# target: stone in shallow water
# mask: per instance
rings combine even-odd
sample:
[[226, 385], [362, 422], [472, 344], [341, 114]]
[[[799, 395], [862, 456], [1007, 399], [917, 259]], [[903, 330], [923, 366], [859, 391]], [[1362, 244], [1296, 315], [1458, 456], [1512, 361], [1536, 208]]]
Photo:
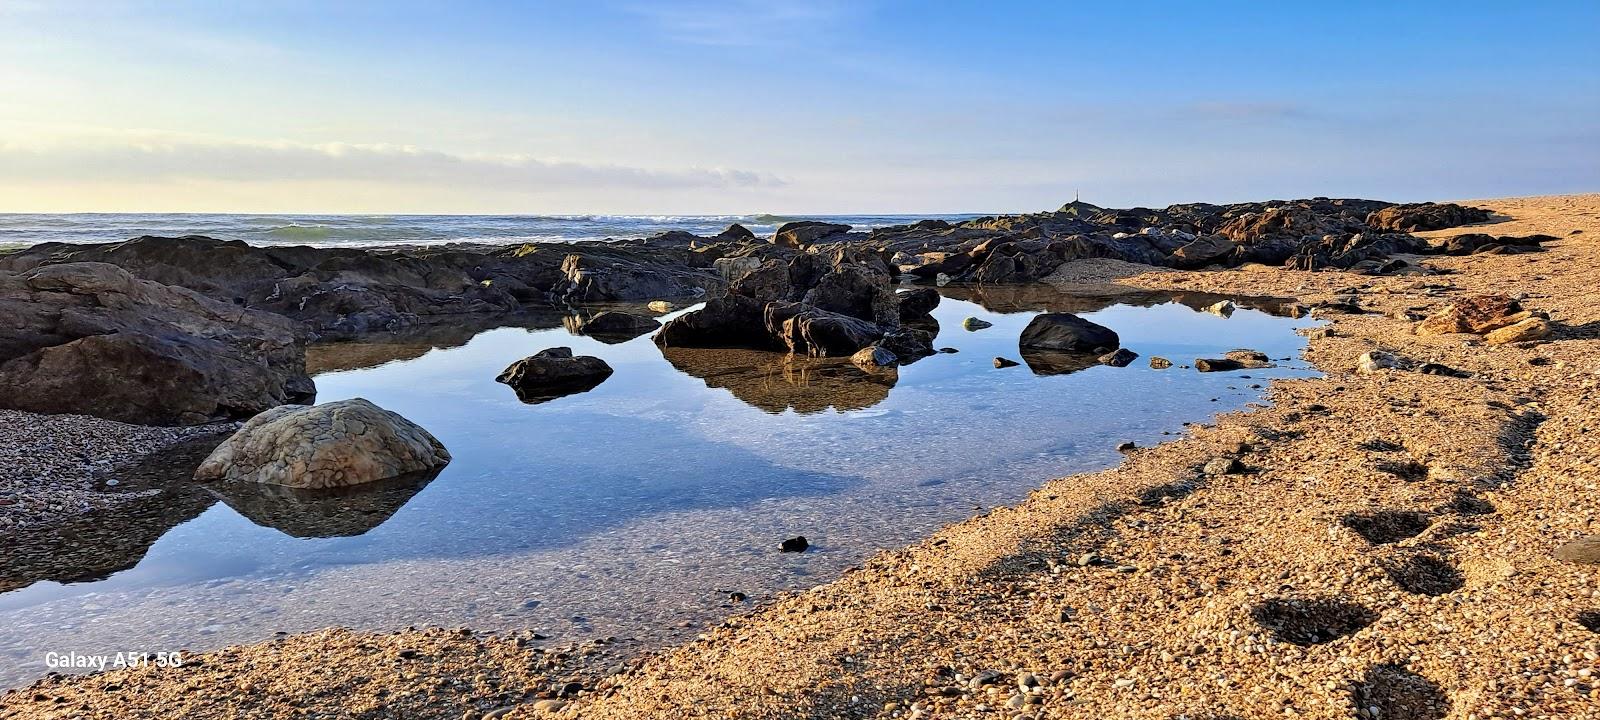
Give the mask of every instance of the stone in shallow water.
[[1124, 348], [1120, 348], [1112, 352], [1102, 355], [1098, 357], [1098, 361], [1102, 364], [1117, 367], [1125, 367], [1132, 363], [1138, 356], [1138, 354]]
[[584, 392], [594, 388], [610, 376], [614, 370], [603, 360], [592, 356], [574, 356], [570, 348], [558, 347], [544, 350], [509, 366], [496, 378], [497, 382], [510, 385], [523, 403], [535, 404], [572, 394]]
[[1120, 346], [1118, 334], [1110, 329], [1069, 313], [1041, 313], [1033, 318], [1021, 333], [1018, 346], [1028, 349], [1079, 352], [1108, 352]]
[[197, 468], [195, 479], [246, 481], [300, 488], [331, 488], [352, 486], [442, 467], [450, 462], [450, 454], [433, 435], [398, 414], [383, 409], [360, 397], [316, 406], [281, 406], [255, 416], [220, 446]]
[[809, 541], [803, 536], [797, 536], [782, 541], [780, 545], [781, 552], [788, 553], [796, 553], [805, 552], [809, 547]]

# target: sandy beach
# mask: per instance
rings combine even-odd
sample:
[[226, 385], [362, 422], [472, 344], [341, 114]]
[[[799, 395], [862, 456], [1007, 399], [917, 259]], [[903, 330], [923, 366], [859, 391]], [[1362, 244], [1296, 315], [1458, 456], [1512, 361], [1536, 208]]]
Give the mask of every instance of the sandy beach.
[[[1599, 195], [1468, 201], [1498, 214], [1485, 233], [1555, 235], [1544, 252], [1412, 258], [1442, 275], [1371, 276], [1251, 266], [1221, 271], [1149, 271], [1115, 260], [1068, 263], [1049, 282], [1115, 281], [1126, 287], [1294, 297], [1309, 307], [1359, 305], [1360, 313], [1313, 310], [1327, 328], [1312, 331], [1307, 356], [1326, 377], [1273, 382], [1270, 406], [1227, 415], [1160, 446], [1135, 449], [1113, 470], [1046, 481], [1028, 500], [951, 526], [913, 547], [880, 554], [835, 582], [779, 598], [677, 647], [639, 657], [605, 642], [533, 650], [522, 639], [440, 629], [373, 635], [334, 629], [197, 655], [179, 669], [150, 667], [44, 680], [0, 698], [0, 717], [580, 717], [1421, 718], [1600, 717], [1600, 579], [1592, 565], [1556, 559], [1556, 548], [1599, 531], [1592, 499], [1600, 469], [1595, 409], [1600, 403]], [[1471, 296], [1500, 292], [1548, 314], [1553, 331], [1547, 341], [1488, 345], [1469, 335], [1417, 335], [1415, 321]], [[1357, 371], [1358, 358], [1376, 349], [1454, 372]], [[1477, 227], [1418, 233], [1447, 238]]]

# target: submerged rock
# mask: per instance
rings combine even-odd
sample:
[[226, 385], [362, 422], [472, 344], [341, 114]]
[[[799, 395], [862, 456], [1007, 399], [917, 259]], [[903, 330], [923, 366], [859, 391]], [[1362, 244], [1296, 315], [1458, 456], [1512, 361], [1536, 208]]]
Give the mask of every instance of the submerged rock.
[[1043, 313], [1035, 317], [1024, 329], [1019, 340], [1019, 346], [1028, 349], [1103, 353], [1119, 347], [1119, 336], [1112, 330], [1069, 313]]
[[798, 553], [805, 552], [810, 546], [808, 540], [803, 536], [797, 536], [783, 540], [780, 544], [780, 551], [786, 553]]
[[1256, 369], [1275, 367], [1266, 354], [1255, 350], [1247, 349], [1235, 349], [1225, 353], [1223, 358], [1239, 363], [1241, 368]]
[[1158, 356], [1152, 356], [1149, 361], [1149, 366], [1153, 369], [1169, 369], [1173, 364], [1169, 359]]
[[898, 359], [894, 353], [878, 345], [874, 345], [864, 348], [851, 356], [851, 361], [857, 366], [867, 371], [872, 372], [893, 368], [898, 365]]
[[495, 380], [511, 386], [523, 402], [531, 404], [546, 402], [553, 399], [590, 390], [610, 376], [614, 370], [603, 360], [592, 356], [574, 356], [570, 348], [558, 347], [547, 349], [509, 365]]
[[1239, 361], [1227, 358], [1199, 358], [1194, 361], [1194, 368], [1200, 372], [1220, 372], [1244, 369], [1245, 365]]
[[403, 417], [359, 398], [312, 406], [281, 406], [256, 416], [214, 450], [195, 472], [196, 479], [256, 482], [295, 488], [332, 488], [352, 486], [441, 468], [451, 460], [450, 454], [434, 436]]
[[988, 328], [994, 325], [991, 323], [975, 317], [968, 317], [962, 321], [962, 326], [965, 330], [972, 331]]
[[1019, 362], [1002, 357], [998, 357], [993, 358], [993, 366], [998, 369], [1013, 367], [1020, 365]]

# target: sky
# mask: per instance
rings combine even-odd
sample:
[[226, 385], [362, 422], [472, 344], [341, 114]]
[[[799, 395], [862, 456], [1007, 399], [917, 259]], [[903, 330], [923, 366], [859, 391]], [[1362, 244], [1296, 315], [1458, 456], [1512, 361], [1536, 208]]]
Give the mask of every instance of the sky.
[[1020, 2], [589, 0], [566, 2], [181, 2], [0, 0], [0, 212], [617, 213], [661, 214], [1014, 212], [1054, 208], [1076, 195], [1106, 207], [1257, 200], [1325, 195], [1405, 201], [1600, 191], [1600, 2]]

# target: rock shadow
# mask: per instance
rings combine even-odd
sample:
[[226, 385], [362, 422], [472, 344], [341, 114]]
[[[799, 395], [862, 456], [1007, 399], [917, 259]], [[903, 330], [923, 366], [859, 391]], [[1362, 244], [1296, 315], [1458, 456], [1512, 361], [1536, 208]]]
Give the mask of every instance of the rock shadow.
[[1403, 590], [1409, 593], [1431, 596], [1444, 595], [1459, 589], [1464, 585], [1464, 580], [1458, 569], [1449, 561], [1434, 555], [1419, 554], [1384, 562], [1382, 566], [1388, 578]]
[[1386, 720], [1437, 720], [1446, 716], [1451, 708], [1451, 702], [1437, 684], [1399, 665], [1386, 664], [1372, 667], [1352, 691], [1352, 702], [1357, 710], [1366, 710], [1368, 715]]
[[1342, 517], [1340, 523], [1374, 545], [1390, 544], [1414, 537], [1428, 529], [1433, 520], [1427, 513], [1417, 511], [1381, 510], [1373, 512], [1348, 514]]
[[1329, 642], [1352, 634], [1368, 626], [1377, 619], [1377, 614], [1361, 605], [1330, 598], [1316, 599], [1268, 599], [1249, 610], [1252, 620], [1269, 631], [1280, 641], [1301, 646], [1307, 646]]

